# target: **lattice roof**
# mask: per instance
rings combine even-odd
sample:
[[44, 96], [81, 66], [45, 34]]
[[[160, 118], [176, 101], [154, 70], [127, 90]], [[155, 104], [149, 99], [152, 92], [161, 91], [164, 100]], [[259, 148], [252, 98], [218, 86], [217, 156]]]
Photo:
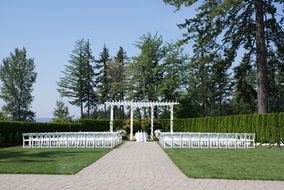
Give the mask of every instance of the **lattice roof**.
[[144, 107], [161, 106], [171, 106], [179, 104], [178, 102], [174, 102], [170, 101], [171, 102], [165, 101], [167, 102], [155, 101], [109, 101], [105, 102], [106, 106], [123, 106], [140, 107]]

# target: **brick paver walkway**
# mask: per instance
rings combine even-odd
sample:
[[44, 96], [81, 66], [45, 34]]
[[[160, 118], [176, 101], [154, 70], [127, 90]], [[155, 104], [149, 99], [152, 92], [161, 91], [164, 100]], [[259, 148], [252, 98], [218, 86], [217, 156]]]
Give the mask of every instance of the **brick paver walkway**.
[[18, 175], [12, 174], [4, 175], [0, 175], [0, 189], [3, 190], [9, 189], [13, 190], [22, 189], [37, 189], [41, 190], [66, 189], [87, 189], [85, 190], [99, 189], [162, 189], [160, 190], [168, 189], [209, 190], [229, 190], [233, 189], [250, 190], [280, 190], [284, 189], [284, 182], [270, 181], [236, 180], [221, 180], [199, 179], [190, 179], [183, 175], [177, 167], [172, 162], [156, 142], [141, 143], [127, 142], [109, 153], [95, 163], [73, 176], [53, 175]]

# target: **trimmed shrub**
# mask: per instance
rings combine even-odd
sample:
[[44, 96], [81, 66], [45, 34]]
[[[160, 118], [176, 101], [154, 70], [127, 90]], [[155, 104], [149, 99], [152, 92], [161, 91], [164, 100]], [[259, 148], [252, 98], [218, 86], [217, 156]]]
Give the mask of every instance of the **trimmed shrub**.
[[[280, 140], [284, 142], [284, 113], [272, 113], [270, 114], [260, 114], [240, 115], [226, 116], [212, 117], [198, 118], [176, 119], [174, 121], [174, 132], [225, 132], [256, 133], [256, 142], [267, 143], [274, 143]], [[46, 123], [24, 122], [0, 121], [0, 145], [11, 144], [20, 144], [22, 141], [22, 133], [35, 132], [47, 132], [92, 131], [109, 131], [109, 120], [104, 120], [82, 119], [75, 123], [60, 124], [58, 123]], [[151, 124], [150, 119], [134, 119], [133, 128], [134, 133], [140, 130], [146, 131], [149, 135]], [[170, 119], [154, 119], [154, 130], [159, 129], [165, 132], [170, 132]], [[130, 134], [130, 119], [125, 120], [114, 120], [113, 126], [114, 124], [113, 130], [124, 129]]]
[[6, 144], [17, 144], [21, 143], [22, 139], [22, 133], [26, 133], [31, 132], [29, 133], [36, 132], [52, 132], [59, 131], [57, 132], [70, 131], [83, 131], [84, 127], [80, 124], [65, 124], [49, 123], [45, 123], [25, 122], [5, 121], [0, 121], [0, 147], [2, 144], [2, 146]]
[[[256, 142], [267, 143], [275, 143], [279, 138], [283, 143], [284, 139], [284, 113], [270, 113], [268, 114], [257, 114], [243, 115], [223, 116], [211, 117], [199, 118], [177, 119], [174, 120], [174, 131], [179, 132], [217, 132], [224, 133], [222, 132], [243, 133], [256, 133]], [[169, 125], [168, 128], [164, 131], [169, 131]]]

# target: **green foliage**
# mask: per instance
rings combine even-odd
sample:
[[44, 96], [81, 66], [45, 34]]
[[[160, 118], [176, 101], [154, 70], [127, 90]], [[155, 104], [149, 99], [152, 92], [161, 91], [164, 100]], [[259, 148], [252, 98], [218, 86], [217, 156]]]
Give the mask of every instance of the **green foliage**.
[[[125, 100], [126, 92], [127, 88], [126, 73], [127, 62], [128, 58], [126, 54], [126, 53], [122, 47], [120, 47], [115, 58], [108, 62], [108, 67], [107, 67], [109, 75], [110, 85], [109, 94], [112, 100], [118, 100], [122, 101]], [[124, 118], [124, 107], [122, 106], [120, 107], [114, 107], [114, 118]]]
[[[193, 17], [186, 19], [184, 23], [178, 25], [180, 29], [184, 30], [183, 38], [179, 42], [181, 44], [193, 42], [193, 54], [191, 64], [197, 64], [191, 72], [190, 78], [194, 78], [188, 84], [194, 86], [188, 92], [190, 96], [197, 97], [194, 103], [201, 106], [204, 116], [211, 115], [216, 115], [216, 105], [220, 112], [224, 109], [228, 108], [226, 99], [226, 95], [230, 98], [230, 94], [225, 93], [225, 98], [223, 101], [222, 93], [227, 91], [231, 84], [227, 70], [234, 62], [234, 65], [239, 64], [236, 68], [235, 73], [235, 91], [233, 105], [236, 112], [232, 109], [224, 110], [226, 114], [254, 113], [256, 109], [256, 95], [258, 95], [258, 111], [262, 113], [283, 111], [283, 97], [284, 95], [282, 83], [283, 85], [283, 55], [284, 33], [283, 24], [284, 16], [281, 14], [284, 1], [275, 0], [267, 1], [262, 0], [254, 1], [228, 0], [212, 0], [208, 1], [188, 0], [164, 0], [165, 3], [174, 6], [179, 10], [184, 6], [194, 8], [196, 13]], [[242, 58], [240, 63], [236, 63], [237, 56]], [[256, 94], [255, 88], [261, 93]], [[198, 88], [197, 92], [193, 91]], [[224, 105], [221, 104], [222, 100]]]
[[[22, 142], [22, 133], [45, 132], [66, 132], [89, 131], [109, 131], [109, 121], [107, 120], [92, 120], [86, 119], [88, 120], [80, 120], [76, 123], [46, 123], [26, 122], [4, 121], [0, 121], [0, 146], [4, 144], [21, 144]], [[119, 126], [119, 121], [115, 121], [115, 126]]]
[[70, 116], [68, 106], [64, 104], [64, 102], [60, 100], [58, 101], [56, 101], [56, 105], [55, 109], [53, 113], [54, 119], [53, 117], [53, 122], [58, 123], [67, 123], [72, 121], [72, 116]]
[[0, 111], [0, 121], [8, 120], [7, 114], [3, 113], [5, 112]]
[[93, 81], [94, 76], [94, 72], [93, 68], [91, 64], [94, 62], [94, 58], [92, 55], [92, 49], [91, 51], [89, 40], [86, 41], [83, 39], [77, 41], [70, 57], [69, 61], [70, 65], [65, 65], [65, 70], [63, 71], [64, 77], [61, 77], [58, 83], [58, 91], [62, 97], [65, 97], [71, 99], [69, 103], [76, 106], [79, 106], [81, 110], [81, 119], [83, 116], [83, 112], [84, 106], [87, 110], [88, 117], [92, 109], [96, 108], [97, 98], [96, 92], [94, 90], [95, 85]]
[[183, 53], [183, 49], [173, 44], [168, 43], [166, 47], [164, 56], [163, 61], [161, 64], [161, 68], [160, 69], [162, 73], [162, 78], [158, 87], [159, 95], [162, 99], [163, 100], [169, 100], [174, 101], [178, 100], [180, 96], [181, 86], [181, 85], [185, 78], [186, 74], [186, 67], [188, 59], [187, 55]]
[[0, 144], [3, 143], [14, 143], [18, 144], [21, 143], [22, 139], [22, 133], [43, 132], [55, 132], [78, 131], [82, 130], [83, 126], [80, 124], [67, 124], [49, 123], [25, 122], [5, 121], [0, 121], [0, 134], [2, 141]]
[[[262, 114], [240, 115], [225, 116], [211, 117], [199, 118], [177, 119], [174, 120], [174, 131], [179, 132], [215, 132], [224, 133], [228, 132], [241, 133], [256, 133], [256, 142], [267, 143], [275, 143], [279, 140], [283, 142], [284, 140], [284, 124], [283, 126], [284, 118], [283, 120], [284, 114], [282, 113], [273, 113], [271, 114]], [[169, 131], [169, 127], [167, 128], [162, 128], [166, 130], [164, 131]]]
[[101, 53], [100, 52], [100, 56], [99, 60], [96, 61], [96, 65], [95, 67], [96, 71], [95, 76], [96, 74], [96, 82], [98, 90], [99, 98], [100, 96], [99, 102], [102, 104], [108, 100], [109, 100], [110, 94], [110, 75], [108, 65], [111, 60], [111, 58], [109, 54], [109, 49], [108, 49], [105, 44]]
[[133, 62], [129, 65], [128, 69], [128, 73], [132, 76], [129, 80], [131, 82], [130, 85], [129, 95], [131, 99], [138, 100], [147, 100], [152, 101], [157, 100], [158, 94], [158, 87], [160, 83], [162, 77], [161, 66], [161, 61], [165, 55], [165, 47], [163, 43], [162, 37], [157, 35], [152, 36], [151, 34], [147, 34], [142, 36], [140, 40], [136, 43], [136, 47], [139, 49], [140, 53], [138, 56], [133, 58]]
[[[110, 120], [103, 120], [87, 119], [80, 119], [78, 122], [82, 124], [83, 126], [92, 131], [101, 131], [101, 132], [105, 131], [109, 131]], [[113, 126], [114, 131], [115, 131], [122, 128], [122, 120], [114, 120], [114, 128]]]
[[33, 83], [35, 83], [37, 74], [34, 70], [35, 68], [34, 60], [27, 57], [26, 49], [24, 48], [21, 50], [16, 47], [14, 53], [10, 53], [10, 56], [3, 59], [3, 63], [0, 68], [0, 79], [2, 83], [0, 97], [4, 100], [5, 104], [3, 107], [3, 111], [13, 120], [22, 121], [34, 121], [35, 113], [30, 110], [33, 99], [32, 93], [33, 89]]
[[[284, 113], [274, 113], [272, 114], [262, 114], [240, 115], [226, 116], [208, 117], [198, 118], [174, 119], [174, 132], [197, 132], [238, 133], [256, 133], [256, 142], [265, 143], [275, 143], [280, 141], [284, 142]], [[52, 132], [59, 131], [57, 132], [80, 131], [109, 131], [109, 120], [81, 119], [74, 123], [40, 123], [22, 122], [0, 121], [0, 143], [14, 143], [18, 144], [21, 143], [22, 133], [33, 132]], [[150, 134], [150, 128], [151, 126], [150, 119], [134, 119], [133, 128], [134, 133], [142, 130]], [[164, 132], [170, 132], [170, 119], [154, 119], [154, 130], [160, 129]], [[114, 131], [121, 129], [125, 129], [129, 135], [130, 131], [130, 119], [116, 119], [114, 122]]]
[[278, 134], [277, 132], [278, 136], [277, 135], [278, 139], [276, 140], [282, 140], [280, 141], [284, 142], [284, 126], [283, 128], [284, 124], [284, 114], [283, 112], [279, 114], [278, 124], [277, 128], [278, 126], [277, 130]]
[[[136, 44], [135, 44], [139, 51], [139, 55], [134, 57], [128, 65], [127, 68], [128, 95], [128, 99], [135, 100], [135, 101], [139, 100], [148, 101], [165, 100], [178, 101], [181, 95], [182, 87], [182, 83], [187, 73], [185, 73], [188, 56], [183, 53], [183, 49], [174, 44], [170, 43], [164, 43], [162, 36], [157, 34], [153, 35], [149, 33], [142, 36]], [[165, 110], [161, 110], [155, 109], [154, 111], [156, 117], [160, 111], [165, 113]], [[147, 113], [145, 109], [143, 115], [147, 116]]]
[[255, 82], [256, 80], [254, 74], [255, 70], [254, 72], [252, 65], [250, 64], [251, 60], [250, 60], [249, 56], [244, 56], [244, 57], [240, 65], [234, 68], [235, 76], [234, 74], [235, 84], [235, 91], [234, 98], [232, 101], [234, 112], [238, 114], [244, 114], [255, 113], [256, 111], [257, 93], [254, 87], [255, 87]]
[[126, 91], [126, 76], [125, 72], [126, 68], [125, 63], [128, 58], [127, 57], [126, 53], [122, 47], [120, 47], [115, 58], [115, 59], [109, 62], [109, 67], [108, 67], [110, 78], [110, 96], [111, 96], [113, 100], [124, 100], [124, 98]]

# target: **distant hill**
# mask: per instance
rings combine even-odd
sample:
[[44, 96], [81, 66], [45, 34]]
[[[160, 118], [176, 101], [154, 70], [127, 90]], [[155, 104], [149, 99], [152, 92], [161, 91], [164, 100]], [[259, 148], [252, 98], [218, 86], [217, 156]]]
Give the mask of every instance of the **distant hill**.
[[38, 122], [49, 122], [53, 119], [51, 118], [35, 118], [35, 121]]

